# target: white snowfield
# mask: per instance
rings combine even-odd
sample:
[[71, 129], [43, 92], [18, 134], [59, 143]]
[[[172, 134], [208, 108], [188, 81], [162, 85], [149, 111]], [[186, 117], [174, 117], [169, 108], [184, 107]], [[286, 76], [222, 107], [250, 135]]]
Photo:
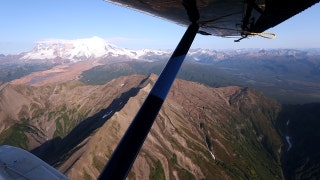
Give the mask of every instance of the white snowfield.
[[164, 54], [168, 54], [168, 51], [154, 50], [145, 49], [141, 50], [132, 50], [121, 48], [109, 43], [105, 40], [101, 38], [95, 36], [91, 38], [82, 39], [70, 40], [55, 39], [42, 41], [38, 43], [34, 49], [24, 54], [20, 59], [53, 59], [59, 57], [59, 58], [68, 59], [74, 62], [76, 62], [88, 59], [98, 58], [102, 58], [107, 56], [111, 56], [115, 57], [120, 56], [125, 56], [132, 59], [138, 59], [142, 56], [149, 54], [160, 55]]

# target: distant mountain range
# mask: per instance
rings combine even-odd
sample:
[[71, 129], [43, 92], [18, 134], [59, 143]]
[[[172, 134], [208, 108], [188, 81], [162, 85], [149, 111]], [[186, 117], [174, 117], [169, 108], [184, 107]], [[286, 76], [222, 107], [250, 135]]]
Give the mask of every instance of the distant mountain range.
[[[133, 50], [118, 47], [97, 36], [91, 38], [71, 40], [47, 40], [41, 41], [30, 51], [22, 53], [16, 56], [17, 60], [32, 62], [27, 60], [45, 60], [49, 61], [55, 59], [59, 59], [70, 60], [66, 62], [75, 62], [96, 59], [101, 59], [115, 57], [120, 57], [123, 59], [154, 61], [168, 59], [172, 53], [173, 50], [155, 50], [151, 49]], [[302, 59], [311, 56], [316, 56], [320, 55], [320, 50], [318, 49], [299, 50], [291, 49], [273, 49], [269, 50], [261, 49], [243, 49], [219, 51], [207, 49], [191, 49], [188, 54], [188, 60], [190, 61], [202, 63], [213, 63], [218, 61], [225, 60], [248, 58], [264, 58], [285, 57], [289, 57], [293, 59]], [[1, 58], [7, 57], [2, 54]]]
[[[191, 49], [186, 58], [186, 62], [179, 75], [179, 78], [204, 83], [213, 87], [235, 85], [251, 87], [260, 90], [270, 97], [275, 98], [283, 103], [295, 103], [320, 102], [320, 49], [296, 50], [298, 49], [245, 49], [220, 51], [205, 49]], [[16, 55], [0, 56], [0, 81], [8, 82], [14, 80], [14, 83], [41, 84], [45, 84], [47, 79], [55, 76], [59, 76], [59, 80], [63, 79], [68, 80], [81, 78], [81, 81], [90, 84], [102, 84], [114, 78], [125, 75], [140, 74], [159, 73], [170, 56], [173, 50], [154, 50], [150, 49], [138, 50], [131, 50], [118, 47], [109, 43], [103, 39], [98, 37], [73, 40], [50, 40], [39, 42], [33, 50]], [[31, 74], [34, 72], [42, 72], [47, 69], [46, 73]], [[73, 72], [72, 77], [65, 72]], [[29, 78], [25, 76], [32, 74]], [[73, 71], [76, 67], [77, 72]]]

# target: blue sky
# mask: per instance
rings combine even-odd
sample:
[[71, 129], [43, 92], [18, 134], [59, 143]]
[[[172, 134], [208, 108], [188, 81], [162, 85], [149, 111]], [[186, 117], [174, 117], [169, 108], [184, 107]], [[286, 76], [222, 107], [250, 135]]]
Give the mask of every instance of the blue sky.
[[[22, 0], [18, 1], [12, 0], [1, 0], [0, 11], [1, 28], [0, 35], [0, 54], [14, 54], [33, 49], [36, 42], [47, 39], [69, 39], [88, 38], [94, 36], [98, 36], [105, 39], [118, 46], [131, 49], [141, 49], [145, 48], [164, 49], [171, 49], [175, 47], [186, 29], [185, 28], [170, 22], [122, 7], [99, 0], [30, 0], [26, 1]], [[223, 49], [248, 48], [320, 48], [320, 26], [319, 19], [320, 5], [319, 3], [285, 22], [274, 28], [267, 30], [276, 34], [278, 38], [270, 40], [259, 37], [254, 37], [248, 40], [244, 40], [239, 43], [234, 43], [232, 39], [227, 39], [218, 37], [197, 35], [192, 48]]]

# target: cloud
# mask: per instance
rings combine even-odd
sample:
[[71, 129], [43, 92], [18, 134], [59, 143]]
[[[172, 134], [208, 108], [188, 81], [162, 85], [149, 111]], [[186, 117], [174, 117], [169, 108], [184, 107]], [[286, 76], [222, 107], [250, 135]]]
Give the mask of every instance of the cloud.
[[109, 41], [105, 39], [97, 36], [91, 36], [93, 37], [85, 38], [69, 39], [64, 39], [50, 38], [41, 40], [36, 42], [37, 43], [52, 44], [60, 43], [63, 44], [73, 43], [79, 41], [81, 42], [84, 41], [95, 39], [101, 39], [107, 41]]
[[49, 39], [45, 39], [35, 42], [38, 43], [52, 44], [59, 43], [69, 43], [73, 40], [60, 39], [50, 38]]
[[[110, 37], [108, 38], [101, 38], [99, 39], [103, 39], [107, 42], [111, 44], [125, 48], [134, 49], [140, 49], [151, 48], [160, 49], [156, 47], [158, 45], [162, 43], [157, 41], [157, 40], [145, 38], [138, 38], [118, 37]], [[94, 38], [100, 38], [96, 36], [94, 36], [90, 38], [72, 39], [68, 39], [50, 38], [44, 39], [36, 42], [34, 43], [41, 44], [48, 44], [46, 45], [55, 44], [71, 44], [75, 42], [80, 42]]]

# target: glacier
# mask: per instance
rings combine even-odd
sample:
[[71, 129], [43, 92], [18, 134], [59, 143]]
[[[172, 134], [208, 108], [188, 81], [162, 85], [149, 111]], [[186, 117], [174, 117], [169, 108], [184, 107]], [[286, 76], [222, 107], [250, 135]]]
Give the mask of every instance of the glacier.
[[95, 36], [91, 38], [69, 40], [57, 39], [53, 39], [41, 41], [37, 43], [36, 47], [32, 50], [24, 54], [20, 59], [24, 60], [35, 59], [39, 60], [59, 58], [68, 59], [74, 62], [82, 61], [88, 59], [102, 58], [108, 56], [118, 57], [119, 56], [125, 56], [131, 59], [141, 59], [141, 57], [150, 55], [151, 54], [160, 56], [164, 54], [169, 54], [169, 51], [153, 50], [148, 49], [136, 50], [132, 50], [118, 47], [108, 42], [102, 38]]

